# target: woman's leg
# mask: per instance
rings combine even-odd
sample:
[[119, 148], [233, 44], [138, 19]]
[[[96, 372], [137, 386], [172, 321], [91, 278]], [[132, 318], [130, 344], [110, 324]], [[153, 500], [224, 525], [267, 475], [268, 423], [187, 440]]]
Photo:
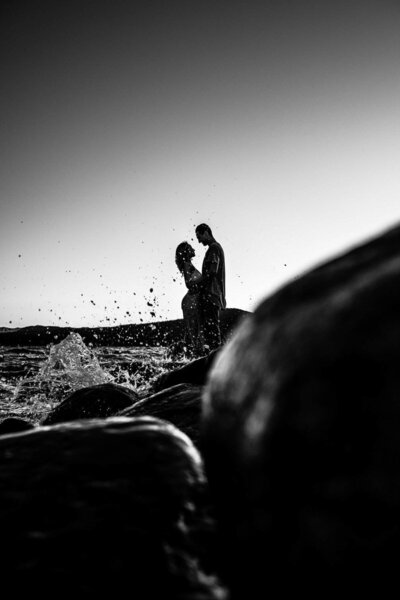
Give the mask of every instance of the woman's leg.
[[188, 344], [193, 350], [197, 349], [199, 330], [199, 322], [198, 305], [196, 297], [188, 294], [186, 294], [182, 301], [182, 309], [185, 326], [186, 339]]

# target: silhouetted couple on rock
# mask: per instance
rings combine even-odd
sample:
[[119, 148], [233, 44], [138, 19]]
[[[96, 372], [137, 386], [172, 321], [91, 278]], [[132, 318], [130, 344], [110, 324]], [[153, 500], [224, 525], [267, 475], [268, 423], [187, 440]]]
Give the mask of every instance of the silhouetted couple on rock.
[[182, 309], [185, 326], [186, 343], [189, 351], [192, 355], [199, 356], [205, 355], [219, 347], [222, 342], [220, 324], [220, 316], [221, 310], [226, 308], [225, 287], [225, 259], [222, 247], [213, 236], [211, 229], [207, 224], [202, 223], [195, 228], [196, 236], [199, 243], [208, 246], [203, 262], [201, 272], [193, 265], [192, 260], [195, 255], [195, 249], [186, 241], [178, 245], [175, 258], [177, 267], [183, 276], [188, 290], [182, 301]]

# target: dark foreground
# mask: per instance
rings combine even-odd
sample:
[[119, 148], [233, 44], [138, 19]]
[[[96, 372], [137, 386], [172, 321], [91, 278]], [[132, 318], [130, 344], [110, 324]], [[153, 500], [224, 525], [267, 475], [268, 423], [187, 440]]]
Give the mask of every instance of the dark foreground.
[[211, 356], [194, 361], [156, 379], [147, 395], [138, 398], [116, 383], [93, 386], [67, 396], [39, 425], [3, 421], [0, 439], [0, 524], [6, 557], [1, 562], [3, 586], [18, 592], [50, 597], [58, 589], [79, 597], [105, 592], [115, 597], [236, 600], [295, 597], [359, 597], [379, 591], [379, 597], [398, 592], [400, 533], [400, 226], [314, 269], [278, 291], [238, 324], [229, 342]]

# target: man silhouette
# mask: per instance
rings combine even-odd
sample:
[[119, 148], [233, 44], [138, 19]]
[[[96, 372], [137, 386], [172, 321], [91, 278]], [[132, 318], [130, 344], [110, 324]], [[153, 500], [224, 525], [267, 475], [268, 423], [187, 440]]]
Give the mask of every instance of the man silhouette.
[[200, 308], [203, 331], [205, 350], [209, 352], [220, 346], [222, 342], [220, 328], [220, 310], [226, 308], [225, 289], [225, 261], [224, 252], [221, 246], [215, 239], [212, 234], [211, 228], [207, 224], [203, 223], [196, 227], [195, 231], [198, 242], [208, 247], [203, 261], [202, 270], [202, 279], [199, 284], [200, 292]]

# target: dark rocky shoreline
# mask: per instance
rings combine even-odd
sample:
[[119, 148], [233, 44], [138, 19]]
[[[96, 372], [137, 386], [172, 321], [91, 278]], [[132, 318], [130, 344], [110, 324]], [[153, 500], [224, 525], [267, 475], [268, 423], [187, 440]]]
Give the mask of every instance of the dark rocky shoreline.
[[3, 585], [13, 584], [13, 591], [49, 597], [59, 585], [75, 596], [107, 593], [123, 597], [128, 589], [139, 600], [154, 596], [174, 600], [236, 600], [301, 596], [312, 598], [363, 596], [376, 592], [383, 598], [399, 589], [398, 566], [400, 555], [400, 225], [321, 265], [274, 293], [232, 330], [229, 343], [207, 357], [203, 357], [161, 376], [145, 398], [128, 397], [120, 386], [93, 386], [68, 397], [42, 425], [22, 431], [22, 422], [5, 423], [19, 432], [0, 435], [0, 525], [7, 554], [1, 574]]
[[[162, 321], [151, 323], [122, 325], [116, 326], [91, 328], [83, 327], [79, 328], [51, 326], [32, 326], [16, 329], [0, 330], [0, 346], [13, 346], [46, 345], [52, 343], [58, 343], [72, 332], [79, 333], [85, 343], [98, 346], [168, 346], [175, 343], [184, 337], [184, 323], [182, 318], [177, 320]], [[221, 334], [226, 338], [245, 315], [249, 313], [240, 309], [232, 308], [221, 312]]]

